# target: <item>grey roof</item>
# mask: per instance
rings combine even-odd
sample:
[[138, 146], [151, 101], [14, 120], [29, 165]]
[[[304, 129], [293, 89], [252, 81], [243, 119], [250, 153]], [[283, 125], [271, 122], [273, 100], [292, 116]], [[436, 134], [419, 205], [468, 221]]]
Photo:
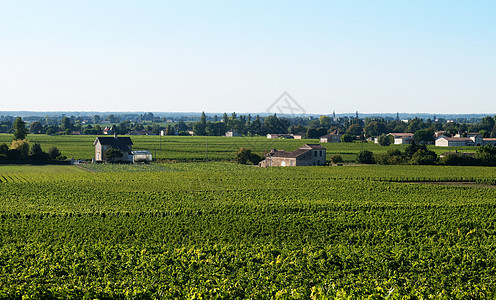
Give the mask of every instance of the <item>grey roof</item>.
[[95, 146], [98, 142], [102, 145], [110, 145], [110, 146], [118, 148], [120, 146], [124, 146], [133, 145], [133, 143], [130, 137], [115, 137], [111, 136], [113, 137], [97, 137], [94, 143]]
[[326, 148], [319, 144], [305, 144], [305, 145], [294, 151], [290, 152], [282, 150], [275, 150], [268, 153], [269, 156], [276, 157], [296, 158], [304, 154], [313, 149], [316, 150], [326, 150]]

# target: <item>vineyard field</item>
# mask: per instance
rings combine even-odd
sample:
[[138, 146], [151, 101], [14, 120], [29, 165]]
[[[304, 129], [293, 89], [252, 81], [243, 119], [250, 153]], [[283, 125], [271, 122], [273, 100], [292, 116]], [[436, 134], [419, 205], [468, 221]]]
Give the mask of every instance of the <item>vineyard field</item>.
[[[248, 148], [262, 156], [265, 151], [273, 149], [292, 151], [307, 143], [319, 143], [318, 139], [293, 140], [289, 139], [268, 139], [264, 137], [210, 137], [188, 136], [130, 136], [134, 143], [133, 150], [149, 150], [158, 159], [164, 161], [176, 161], [181, 162], [210, 160], [219, 161], [228, 161], [233, 160], [237, 151], [242, 147]], [[64, 156], [70, 158], [90, 160], [95, 156], [93, 142], [97, 136], [80, 135], [70, 135], [50, 136], [42, 134], [37, 135], [31, 134], [26, 138], [33, 143], [39, 143], [45, 151], [52, 147], [58, 147]], [[393, 145], [385, 147], [369, 142], [367, 143], [337, 143], [321, 144], [327, 148], [327, 160], [333, 154], [340, 154], [345, 162], [354, 162], [359, 151], [366, 150], [381, 154], [392, 149], [404, 150], [405, 145]], [[438, 154], [448, 151], [458, 150], [475, 152], [476, 147], [449, 147], [451, 148], [429, 146], [429, 150], [433, 150]], [[13, 135], [0, 134], [0, 143], [11, 143]]]
[[141, 165], [20, 166], [0, 166], [0, 298], [20, 298], [101, 299], [118, 298], [141, 299], [326, 299], [359, 299], [496, 298], [496, 189], [418, 184], [409, 182], [477, 182], [493, 186], [496, 182], [496, 168], [480, 167], [413, 166], [362, 166], [271, 168], [266, 169], [223, 162], [205, 163], [172, 163]]

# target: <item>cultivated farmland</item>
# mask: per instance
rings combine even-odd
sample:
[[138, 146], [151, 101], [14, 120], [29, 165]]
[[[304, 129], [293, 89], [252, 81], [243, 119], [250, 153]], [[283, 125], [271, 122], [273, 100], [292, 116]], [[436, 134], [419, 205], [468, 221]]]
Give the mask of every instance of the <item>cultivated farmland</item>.
[[266, 169], [215, 162], [138, 165], [52, 166], [1, 166], [0, 172], [0, 297], [5, 298], [178, 298], [302, 298], [396, 298], [410, 296], [414, 298], [493, 298], [495, 294], [496, 242], [496, 189], [411, 184], [399, 181], [477, 181], [485, 184], [495, 182], [496, 169], [479, 167], [399, 166], [308, 167]]

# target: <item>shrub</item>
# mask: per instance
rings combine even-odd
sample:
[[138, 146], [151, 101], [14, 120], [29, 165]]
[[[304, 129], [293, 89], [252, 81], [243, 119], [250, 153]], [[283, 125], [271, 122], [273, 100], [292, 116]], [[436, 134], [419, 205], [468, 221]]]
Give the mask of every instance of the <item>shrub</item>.
[[330, 161], [335, 164], [338, 164], [343, 162], [343, 158], [338, 154], [337, 154], [330, 156]]
[[392, 136], [384, 134], [383, 134], [378, 137], [378, 141], [379, 145], [383, 146], [387, 146], [391, 145], [392, 141], [391, 142]]
[[357, 163], [368, 164], [374, 164], [375, 162], [373, 153], [371, 151], [363, 150], [364, 151], [360, 151], [357, 157]]
[[248, 163], [255, 165], [259, 163], [262, 159], [258, 154], [254, 153], [251, 152], [251, 150], [243, 147], [237, 152], [236, 157], [236, 161], [240, 164], [250, 164]]
[[57, 147], [53, 147], [48, 150], [48, 155], [50, 159], [54, 160], [61, 155], [61, 154]]
[[348, 134], [345, 134], [341, 136], [341, 142], [349, 143], [353, 142], [353, 138], [354, 139], [352, 135]]

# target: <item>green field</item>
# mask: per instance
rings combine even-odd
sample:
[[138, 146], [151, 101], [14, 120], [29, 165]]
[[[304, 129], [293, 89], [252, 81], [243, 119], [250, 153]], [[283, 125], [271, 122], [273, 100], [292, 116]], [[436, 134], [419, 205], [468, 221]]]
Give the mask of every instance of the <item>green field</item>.
[[[248, 148], [262, 156], [265, 151], [269, 151], [274, 148], [281, 150], [292, 151], [307, 143], [319, 143], [318, 139], [293, 140], [289, 139], [268, 139], [264, 137], [209, 137], [187, 136], [131, 136], [134, 144], [133, 149], [151, 151], [158, 160], [167, 161], [205, 161], [207, 154], [209, 160], [226, 161], [232, 160], [240, 147]], [[45, 151], [54, 146], [58, 147], [64, 156], [70, 158], [90, 160], [94, 155], [94, 148], [93, 143], [96, 136], [64, 136], [32, 135], [26, 138], [30, 141], [39, 143]], [[385, 147], [370, 142], [368, 143], [345, 143], [321, 144], [327, 148], [327, 159], [334, 154], [340, 154], [346, 162], [354, 162], [359, 151], [367, 150], [379, 153], [394, 149], [404, 150], [405, 145], [393, 145]], [[428, 146], [438, 154], [451, 150], [468, 151], [475, 152], [476, 147], [463, 147], [451, 148]], [[12, 141], [13, 135], [0, 134], [0, 143], [8, 143]]]
[[416, 184], [395, 181], [464, 181], [495, 182], [496, 168], [423, 166], [365, 166], [270, 168], [266, 169], [221, 162], [208, 163], [178, 163], [138, 165], [36, 166], [0, 166], [0, 298], [44, 299], [48, 298], [99, 299], [119, 298], [140, 299], [211, 299], [284, 299], [365, 298], [369, 299], [492, 298], [496, 297], [496, 189]]

